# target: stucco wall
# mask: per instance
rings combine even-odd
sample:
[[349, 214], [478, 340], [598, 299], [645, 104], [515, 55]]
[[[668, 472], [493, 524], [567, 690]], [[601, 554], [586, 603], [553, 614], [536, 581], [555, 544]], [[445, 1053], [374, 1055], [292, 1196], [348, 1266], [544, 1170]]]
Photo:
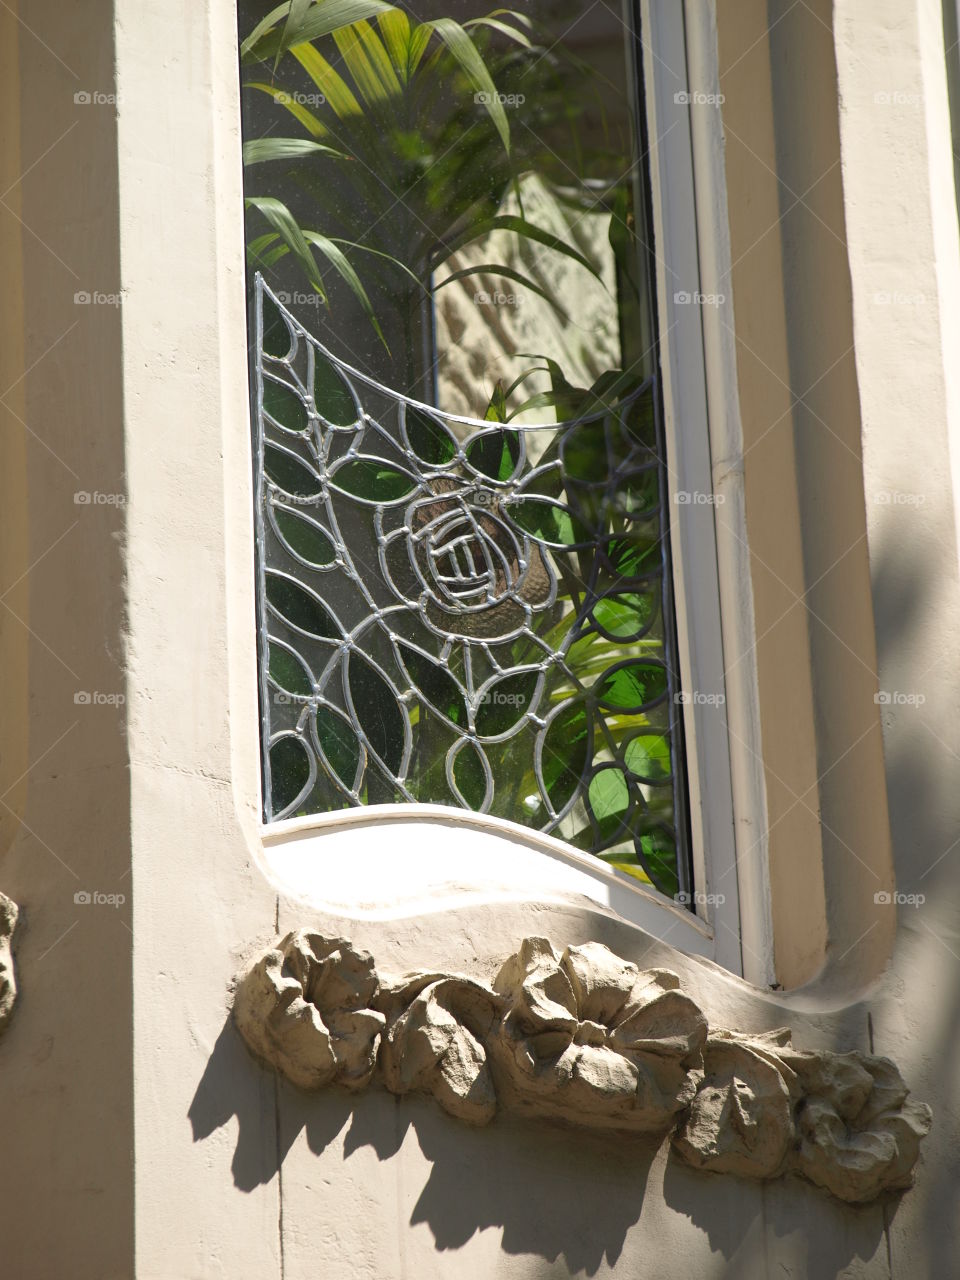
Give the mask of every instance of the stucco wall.
[[[22, 903], [20, 1009], [0, 1044], [1, 1246], [12, 1276], [188, 1278], [551, 1276], [947, 1276], [956, 1269], [957, 1110], [951, 1064], [958, 1023], [957, 763], [957, 525], [952, 468], [960, 269], [938, 7], [927, 0], [839, 0], [836, 5], [720, 1], [718, 11], [740, 408], [751, 453], [745, 473], [771, 822], [782, 820], [771, 854], [778, 962], [795, 992], [761, 992], [584, 900], [472, 902], [404, 916], [327, 912], [270, 886], [259, 846], [256, 678], [237, 86], [232, 4], [64, 6], [35, 0], [28, 15], [3, 15], [3, 55], [19, 73], [20, 137], [1, 150], [13, 216], [0, 207], [0, 260], [22, 264], [22, 299], [12, 271], [3, 394], [3, 480], [28, 506], [5, 519], [2, 590], [21, 618], [0, 624], [0, 650], [29, 677], [3, 728], [2, 775], [26, 821], [0, 848], [0, 888]], [[630, 959], [677, 969], [714, 1024], [757, 1030], [790, 1022], [800, 1045], [888, 1052], [937, 1115], [914, 1189], [898, 1203], [849, 1209], [797, 1180], [763, 1185], [693, 1173], [641, 1141], [605, 1140], [519, 1120], [473, 1133], [420, 1100], [299, 1094], [252, 1061], [228, 1020], [230, 982], [254, 949], [299, 923], [346, 933], [394, 971], [424, 966], [490, 974], [526, 933], [547, 933], [558, 945], [596, 937]], [[876, 904], [872, 881], [888, 887], [891, 846], [900, 892], [927, 894], [922, 908]], [[133, 908], [73, 903], [77, 888], [126, 895]], [[78, 690], [125, 694], [123, 706], [73, 703]], [[123, 292], [122, 305], [72, 303], [75, 291]], [[74, 504], [78, 490], [120, 495], [110, 504]], [[120, 95], [120, 102], [74, 103], [76, 91]], [[925, 697], [882, 704], [876, 689]]]

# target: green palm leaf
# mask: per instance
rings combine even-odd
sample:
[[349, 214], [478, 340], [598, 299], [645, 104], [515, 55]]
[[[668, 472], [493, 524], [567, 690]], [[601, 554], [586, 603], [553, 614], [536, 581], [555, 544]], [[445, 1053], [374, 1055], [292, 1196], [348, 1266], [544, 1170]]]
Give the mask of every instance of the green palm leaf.
[[300, 43], [292, 48], [291, 52], [301, 65], [321, 92], [327, 103], [341, 121], [348, 116], [359, 116], [363, 114], [362, 108], [347, 84], [339, 74], [311, 43]]
[[271, 97], [278, 105], [282, 106], [295, 117], [314, 138], [329, 135], [329, 130], [311, 111], [301, 104], [289, 93], [281, 87], [269, 83], [254, 81], [246, 81], [244, 87], [264, 93]]
[[484, 105], [499, 135], [505, 150], [510, 151], [510, 130], [505, 111], [490, 73], [480, 54], [467, 31], [452, 18], [440, 18], [422, 25], [432, 32], [436, 33], [460, 67], [469, 83]]
[[343, 159], [350, 159], [343, 152], [308, 139], [286, 138], [271, 138], [250, 139], [243, 144], [243, 164], [248, 165], [277, 160], [297, 159], [314, 154], [323, 154]]
[[284, 203], [273, 197], [261, 197], [249, 196], [244, 199], [246, 207], [255, 207], [281, 237], [303, 268], [311, 284], [325, 301], [326, 296], [315, 260], [302, 230], [290, 211]]
[[380, 0], [323, 0], [310, 6], [296, 24], [287, 23], [281, 31], [276, 24], [290, 13], [291, 4], [288, 0], [265, 17], [241, 46], [241, 58], [245, 61], [260, 61], [274, 56], [283, 41], [289, 49], [300, 43], [318, 39], [352, 23], [375, 17], [395, 7]]

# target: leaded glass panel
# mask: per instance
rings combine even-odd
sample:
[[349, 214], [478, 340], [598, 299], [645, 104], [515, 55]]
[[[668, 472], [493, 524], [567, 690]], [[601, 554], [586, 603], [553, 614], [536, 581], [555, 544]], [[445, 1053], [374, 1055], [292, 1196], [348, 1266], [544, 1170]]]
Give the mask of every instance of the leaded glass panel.
[[263, 14], [257, 5], [241, 5], [256, 487], [265, 814], [268, 821], [362, 804], [416, 800], [490, 813], [548, 832], [671, 894], [689, 886], [666, 498], [635, 38], [632, 14], [580, 1], [491, 11], [471, 0], [401, 8], [361, 0], [325, 0]]

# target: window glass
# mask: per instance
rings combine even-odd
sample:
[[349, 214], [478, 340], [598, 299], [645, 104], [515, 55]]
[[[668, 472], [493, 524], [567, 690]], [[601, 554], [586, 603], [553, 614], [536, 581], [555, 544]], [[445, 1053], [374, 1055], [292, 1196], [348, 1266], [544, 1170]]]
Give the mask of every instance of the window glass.
[[325, 0], [290, 12], [241, 3], [244, 150], [256, 467], [265, 815], [270, 820], [364, 804], [419, 801], [488, 812], [553, 834], [671, 895], [689, 887], [666, 500], [635, 27], [629, 10], [583, 0], [527, 4], [519, 11], [454, 0], [401, 8], [360, 0]]

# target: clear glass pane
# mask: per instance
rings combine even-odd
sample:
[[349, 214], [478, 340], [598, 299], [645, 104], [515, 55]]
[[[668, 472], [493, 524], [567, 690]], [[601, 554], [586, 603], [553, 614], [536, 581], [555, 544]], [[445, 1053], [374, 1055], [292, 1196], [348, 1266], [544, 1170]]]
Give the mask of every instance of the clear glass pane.
[[687, 886], [684, 791], [664, 498], [665, 483], [632, 10], [574, 0], [503, 9], [463, 0], [418, 5], [418, 14], [361, 0], [325, 0], [291, 19], [264, 4], [241, 3], [244, 146], [257, 465], [264, 753], [268, 820], [352, 805], [412, 800], [486, 811], [555, 834], [671, 894]]

